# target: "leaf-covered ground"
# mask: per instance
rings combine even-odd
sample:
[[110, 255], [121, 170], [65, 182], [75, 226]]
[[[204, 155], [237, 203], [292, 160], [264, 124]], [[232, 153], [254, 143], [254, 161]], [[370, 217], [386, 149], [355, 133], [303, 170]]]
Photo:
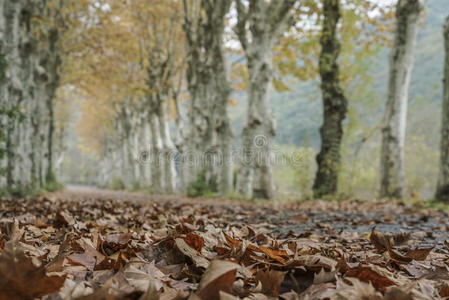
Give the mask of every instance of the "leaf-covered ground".
[[330, 202], [314, 201], [275, 207], [268, 205], [253, 205], [215, 199], [182, 199], [178, 197], [151, 197], [138, 194], [89, 190], [77, 190], [70, 192], [56, 193], [36, 199], [1, 199], [0, 207], [0, 299], [143, 299], [309, 299], [433, 299], [449, 297], [449, 246], [448, 237], [449, 221], [447, 213], [422, 209], [392, 202], [364, 202], [358, 201]]

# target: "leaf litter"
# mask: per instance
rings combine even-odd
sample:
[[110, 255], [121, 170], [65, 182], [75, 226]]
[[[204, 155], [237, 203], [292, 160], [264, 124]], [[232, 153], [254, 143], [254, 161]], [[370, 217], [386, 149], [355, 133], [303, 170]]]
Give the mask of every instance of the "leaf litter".
[[1, 199], [0, 207], [0, 299], [179, 299], [392, 299], [443, 299], [449, 297], [449, 220], [446, 212], [422, 209], [395, 202], [364, 202], [355, 200], [339, 202], [303, 202], [275, 207], [271, 205], [252, 205], [224, 200], [190, 199], [160, 196], [145, 197], [130, 193], [110, 193], [103, 194], [56, 193], [36, 199]]

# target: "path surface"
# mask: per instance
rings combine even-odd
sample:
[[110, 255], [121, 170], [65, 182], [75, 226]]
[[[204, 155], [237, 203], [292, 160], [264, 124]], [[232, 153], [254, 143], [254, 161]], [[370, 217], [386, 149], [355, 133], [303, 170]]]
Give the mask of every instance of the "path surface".
[[233, 294], [220, 299], [338, 299], [429, 299], [449, 296], [449, 258], [448, 213], [432, 210], [426, 210], [394, 202], [371, 201], [365, 202], [356, 200], [337, 202], [314, 201], [278, 205], [249, 203], [223, 199], [194, 199], [178, 196], [147, 195], [139, 193], [102, 190], [86, 187], [70, 187], [63, 191], [49, 194], [36, 199], [0, 199], [0, 299], [22, 299], [51, 295], [49, 299], [75, 299], [85, 295], [89, 299], [219, 299], [219, 290]]
[[[66, 190], [53, 194], [52, 197], [74, 201], [82, 199], [91, 199], [119, 201], [132, 201], [162, 205], [166, 203], [184, 205], [192, 204], [205, 207], [212, 211], [217, 206], [229, 213], [228, 218], [232, 221], [243, 222], [249, 224], [264, 224], [275, 232], [280, 233], [287, 233], [292, 231], [298, 234], [305, 234], [309, 232], [319, 234], [339, 233], [344, 232], [369, 233], [375, 226], [377, 231], [395, 233], [402, 232], [418, 232], [422, 235], [429, 235], [429, 241], [435, 239], [442, 240], [449, 239], [446, 232], [449, 228], [449, 217], [448, 212], [429, 209], [424, 209], [414, 206], [385, 201], [374, 201], [370, 202], [357, 200], [337, 202], [319, 201], [312, 201], [281, 205], [245, 203], [245, 202], [219, 198], [215, 199], [191, 198], [174, 195], [151, 195], [133, 192], [105, 190], [89, 187], [69, 186]], [[238, 215], [234, 219], [233, 215]]]

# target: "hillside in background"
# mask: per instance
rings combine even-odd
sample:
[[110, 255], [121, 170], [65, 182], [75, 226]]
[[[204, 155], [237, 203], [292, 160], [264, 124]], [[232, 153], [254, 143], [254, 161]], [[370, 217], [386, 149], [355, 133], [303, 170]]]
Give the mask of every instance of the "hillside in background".
[[[419, 33], [415, 61], [410, 87], [405, 158], [405, 167], [407, 187], [411, 196], [421, 198], [433, 197], [438, 171], [440, 124], [444, 52], [442, 31], [445, 19], [449, 13], [449, 0], [429, 0], [426, 5], [427, 9]], [[344, 88], [349, 101], [348, 117], [345, 123], [345, 134], [342, 152], [343, 167], [340, 178], [340, 191], [345, 194], [371, 197], [372, 193], [376, 196], [379, 183], [380, 126], [384, 111], [388, 81], [389, 49], [384, 47], [372, 58], [368, 73], [371, 77], [370, 84], [362, 87], [363, 92], [357, 91], [361, 88], [359, 82], [351, 82]], [[314, 158], [320, 146], [319, 128], [322, 122], [322, 107], [319, 80], [305, 82], [298, 82], [291, 86], [291, 91], [280, 93], [272, 92], [272, 106], [276, 121], [276, 142], [283, 151], [299, 151], [304, 158], [300, 166], [279, 166], [275, 169], [278, 188], [292, 195], [309, 195], [316, 166]], [[234, 119], [234, 132], [239, 137], [246, 114], [246, 95], [238, 95], [238, 106], [232, 108], [232, 115]]]
[[[419, 122], [431, 115], [431, 122], [437, 124], [439, 119], [439, 105], [442, 95], [443, 58], [444, 54], [443, 47], [442, 30], [445, 18], [449, 12], [449, 0], [428, 0], [427, 9], [423, 25], [419, 34], [415, 64], [412, 77], [409, 99], [410, 107], [409, 133], [413, 135], [417, 129], [413, 123]], [[321, 95], [319, 89], [319, 81], [299, 82], [293, 86], [290, 92], [272, 93], [272, 105], [277, 124], [276, 141], [281, 144], [303, 145], [305, 136], [316, 149], [319, 145], [319, 127], [321, 123]], [[382, 49], [373, 59], [371, 70], [373, 81], [372, 86], [366, 87], [368, 94], [373, 95], [368, 99], [350, 98], [350, 109], [357, 110], [366, 105], [377, 106], [377, 111], [370, 111], [371, 116], [362, 116], [362, 120], [367, 120], [374, 125], [382, 116], [386, 95], [388, 75], [389, 49]], [[235, 121], [235, 134], [240, 134], [245, 114], [245, 97], [240, 97], [239, 106], [233, 110]], [[348, 95], [352, 91], [347, 91]]]

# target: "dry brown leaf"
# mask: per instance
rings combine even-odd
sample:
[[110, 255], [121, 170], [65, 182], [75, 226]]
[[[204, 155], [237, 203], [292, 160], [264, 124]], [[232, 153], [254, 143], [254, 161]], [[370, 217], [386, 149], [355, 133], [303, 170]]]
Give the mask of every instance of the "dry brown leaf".
[[386, 291], [384, 300], [408, 300], [413, 299], [413, 295], [408, 291], [403, 290], [399, 287], [395, 286], [391, 286]]
[[430, 247], [426, 248], [418, 248], [410, 250], [404, 255], [407, 257], [413, 259], [417, 261], [422, 261], [426, 260], [427, 257], [431, 251], [434, 247]]
[[65, 211], [62, 211], [58, 213], [56, 217], [56, 221], [57, 225], [65, 225], [72, 226], [75, 224], [75, 220], [71, 214], [69, 212]]
[[346, 272], [346, 277], [353, 277], [358, 279], [363, 282], [372, 284], [376, 289], [380, 291], [384, 291], [390, 286], [396, 285], [397, 284], [384, 276], [379, 274], [368, 267], [364, 266], [360, 266], [356, 268], [351, 269]]
[[283, 281], [286, 274], [286, 272], [282, 272], [270, 269], [271, 270], [258, 270], [255, 277], [256, 280], [261, 282], [262, 286], [262, 293], [267, 294], [265, 295], [277, 297], [278, 296], [280, 291], [280, 287]]
[[58, 291], [63, 285], [65, 280], [65, 276], [48, 276], [44, 266], [36, 267], [32, 260], [26, 256], [19, 246], [16, 241], [9, 241], [5, 246], [0, 256], [0, 300], [27, 299], [32, 299], [50, 294]]
[[439, 290], [439, 295], [442, 297], [449, 297], [449, 283], [447, 282], [443, 282], [440, 287]]
[[204, 239], [200, 236], [196, 234], [188, 233], [184, 238], [183, 236], [184, 241], [192, 248], [199, 252], [201, 252], [201, 250], [203, 247], [205, 243]]
[[388, 247], [389, 249], [391, 242], [390, 237], [383, 234], [379, 232], [375, 231], [375, 227], [373, 227], [370, 236], [370, 241], [379, 251], [383, 251], [387, 250]]
[[406, 263], [404, 264], [410, 263], [413, 259], [409, 257], [405, 256], [394, 250], [390, 248], [387, 249], [387, 250], [391, 258], [397, 262], [402, 263]]
[[131, 239], [132, 235], [131, 233], [124, 233], [122, 234], [113, 234], [105, 236], [103, 236], [103, 247], [108, 247], [112, 249], [115, 252], [121, 249], [125, 248]]
[[197, 294], [200, 298], [205, 300], [210, 299], [219, 299], [219, 292], [222, 291], [227, 293], [231, 293], [237, 269], [241, 267], [237, 264], [228, 261], [218, 260], [213, 260], [203, 275], [198, 288]]
[[203, 267], [201, 268], [207, 269], [209, 265], [210, 264], [208, 260], [199, 254], [196, 250], [192, 248], [181, 238], [177, 238], [176, 240], [175, 238], [175, 243], [179, 251], [183, 254], [191, 259], [197, 267]]
[[67, 255], [67, 259], [71, 264], [76, 265], [80, 265], [85, 267], [89, 270], [93, 271], [96, 265], [103, 261], [105, 258], [105, 256], [89, 245], [85, 244], [83, 247], [85, 249], [83, 253], [74, 253], [68, 256]]

